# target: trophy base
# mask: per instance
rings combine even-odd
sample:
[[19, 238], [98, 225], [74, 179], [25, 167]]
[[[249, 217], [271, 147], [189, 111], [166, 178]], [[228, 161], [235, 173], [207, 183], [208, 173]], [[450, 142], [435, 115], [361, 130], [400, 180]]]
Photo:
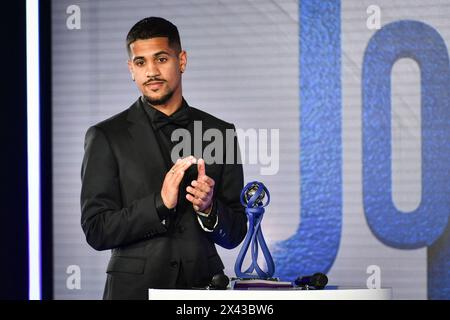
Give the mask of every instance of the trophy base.
[[261, 278], [232, 278], [231, 283], [231, 288], [235, 290], [261, 290], [268, 289], [266, 290], [281, 289], [289, 289], [294, 287], [293, 282], [285, 282], [281, 281], [277, 278], [259, 279]]

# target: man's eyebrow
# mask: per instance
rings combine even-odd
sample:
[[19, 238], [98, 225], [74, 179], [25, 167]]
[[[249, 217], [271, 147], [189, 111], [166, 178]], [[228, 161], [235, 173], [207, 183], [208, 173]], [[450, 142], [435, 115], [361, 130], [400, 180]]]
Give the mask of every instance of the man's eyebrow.
[[146, 59], [142, 56], [137, 56], [133, 58], [133, 61], [139, 60], [143, 59], [141, 60], [145, 60]]
[[171, 54], [169, 52], [162, 50], [163, 51], [159, 51], [152, 55], [155, 57], [160, 55], [165, 54], [170, 56]]
[[[160, 55], [165, 54], [171, 56], [171, 54], [169, 52], [162, 50], [160, 51], [159, 51], [153, 54], [153, 57], [156, 57]], [[137, 56], [133, 58], [133, 61], [140, 60], [145, 60], [145, 57], [143, 56]]]

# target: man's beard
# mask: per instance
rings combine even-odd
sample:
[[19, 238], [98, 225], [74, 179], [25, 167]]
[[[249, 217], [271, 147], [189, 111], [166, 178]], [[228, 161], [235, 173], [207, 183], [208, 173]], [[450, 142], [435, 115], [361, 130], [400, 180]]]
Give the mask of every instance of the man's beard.
[[148, 96], [144, 95], [144, 97], [145, 101], [151, 105], [156, 106], [163, 105], [167, 103], [172, 97], [175, 91], [171, 90], [170, 91], [166, 93], [166, 94], [159, 98], [152, 98]]

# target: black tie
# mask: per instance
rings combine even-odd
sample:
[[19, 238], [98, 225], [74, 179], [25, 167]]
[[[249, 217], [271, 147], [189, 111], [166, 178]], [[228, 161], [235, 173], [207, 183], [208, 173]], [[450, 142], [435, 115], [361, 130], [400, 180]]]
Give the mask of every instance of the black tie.
[[175, 126], [180, 127], [186, 128], [189, 124], [190, 120], [187, 107], [182, 106], [180, 109], [170, 116], [168, 116], [163, 113], [158, 111], [154, 113], [152, 121], [153, 127], [157, 130], [167, 125], [171, 124]]

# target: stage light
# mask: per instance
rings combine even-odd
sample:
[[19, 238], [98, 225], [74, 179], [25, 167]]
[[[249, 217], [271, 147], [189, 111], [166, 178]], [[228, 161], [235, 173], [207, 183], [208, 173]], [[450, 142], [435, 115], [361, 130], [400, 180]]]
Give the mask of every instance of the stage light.
[[27, 63], [27, 148], [28, 190], [28, 236], [29, 282], [29, 300], [41, 300], [41, 200], [40, 177], [40, 92], [39, 79], [40, 75], [39, 70], [39, 0], [26, 0], [26, 41]]

